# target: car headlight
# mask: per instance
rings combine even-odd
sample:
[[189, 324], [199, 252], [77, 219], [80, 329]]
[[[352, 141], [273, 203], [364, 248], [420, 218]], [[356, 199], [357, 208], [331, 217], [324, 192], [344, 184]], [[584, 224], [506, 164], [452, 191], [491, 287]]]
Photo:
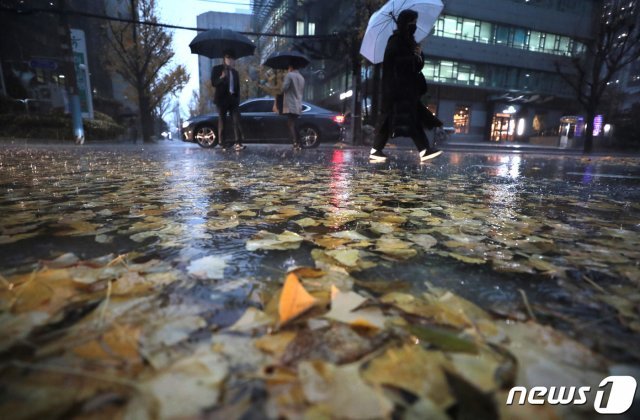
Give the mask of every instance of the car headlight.
[[186, 128], [192, 123], [189, 121], [184, 121], [182, 124], [182, 128]]

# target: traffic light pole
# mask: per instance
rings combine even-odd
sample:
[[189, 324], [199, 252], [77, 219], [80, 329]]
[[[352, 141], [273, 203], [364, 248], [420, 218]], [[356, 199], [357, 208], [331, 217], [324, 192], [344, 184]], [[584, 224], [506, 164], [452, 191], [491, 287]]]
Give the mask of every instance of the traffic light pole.
[[60, 14], [60, 19], [59, 32], [61, 40], [61, 48], [63, 56], [64, 70], [69, 101], [69, 108], [72, 119], [72, 126], [74, 139], [77, 144], [84, 144], [85, 137], [84, 132], [79, 92], [78, 91], [77, 80], [75, 68], [75, 59], [73, 54], [72, 45], [71, 33], [66, 13], [64, 0], [60, 0], [59, 4]]

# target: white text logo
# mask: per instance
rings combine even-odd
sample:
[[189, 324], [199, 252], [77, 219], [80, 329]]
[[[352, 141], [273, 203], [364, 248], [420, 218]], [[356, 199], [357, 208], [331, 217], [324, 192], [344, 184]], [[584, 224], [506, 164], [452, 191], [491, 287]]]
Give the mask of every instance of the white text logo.
[[[528, 403], [534, 405], [541, 405], [547, 403], [554, 405], [584, 405], [588, 402], [587, 394], [591, 393], [591, 388], [587, 386], [577, 387], [573, 386], [569, 387], [562, 386], [556, 387], [537, 386], [528, 390], [524, 387], [518, 386], [512, 388], [509, 392], [506, 403], [511, 406], [518, 395], [516, 404], [521, 405]], [[601, 414], [621, 414], [626, 412], [633, 404], [637, 383], [632, 376], [609, 376], [600, 382], [595, 398], [594, 409]]]

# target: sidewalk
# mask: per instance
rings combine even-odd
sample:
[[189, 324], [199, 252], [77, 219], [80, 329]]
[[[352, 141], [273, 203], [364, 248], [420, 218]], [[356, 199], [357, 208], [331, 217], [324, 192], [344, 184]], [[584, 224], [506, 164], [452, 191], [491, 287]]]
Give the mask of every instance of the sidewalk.
[[[553, 146], [536, 145], [525, 143], [501, 143], [485, 141], [470, 141], [449, 139], [445, 142], [437, 146], [444, 151], [488, 152], [517, 153], [536, 153], [566, 155], [584, 155], [582, 148], [561, 148]], [[408, 138], [396, 138], [390, 139], [386, 147], [388, 149], [409, 149], [413, 150], [415, 147], [413, 141]], [[640, 156], [640, 152], [626, 151], [610, 149], [604, 149], [596, 147], [590, 155]], [[344, 142], [334, 144], [335, 147], [352, 148], [370, 148], [371, 144], [357, 145]], [[328, 143], [320, 146], [328, 147]]]

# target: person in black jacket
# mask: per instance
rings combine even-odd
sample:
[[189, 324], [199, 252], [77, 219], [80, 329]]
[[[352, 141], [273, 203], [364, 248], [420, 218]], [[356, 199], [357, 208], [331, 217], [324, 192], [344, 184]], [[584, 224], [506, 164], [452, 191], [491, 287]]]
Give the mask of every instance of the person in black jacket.
[[418, 12], [411, 10], [404, 10], [396, 17], [397, 29], [389, 39], [385, 50], [382, 69], [382, 83], [383, 87], [382, 110], [373, 146], [370, 152], [370, 160], [376, 162], [384, 162], [388, 157], [382, 152], [390, 135], [394, 137], [403, 136], [411, 137], [418, 149], [421, 163], [438, 156], [443, 152], [430, 146], [425, 133], [424, 128], [432, 129], [443, 125], [421, 102], [420, 98], [427, 92], [427, 86], [426, 81], [421, 71], [424, 65], [424, 61], [420, 46], [415, 40], [414, 36], [417, 26]]
[[225, 126], [227, 122], [227, 114], [231, 115], [232, 122], [235, 138], [234, 150], [238, 151], [247, 148], [242, 144], [243, 136], [241, 127], [239, 107], [240, 79], [238, 71], [234, 69], [235, 59], [234, 51], [228, 50], [224, 52], [223, 64], [217, 65], [212, 68], [211, 75], [211, 85], [215, 88], [214, 103], [218, 109], [219, 116], [218, 123], [218, 140], [224, 151], [230, 146], [225, 138], [224, 133]]

